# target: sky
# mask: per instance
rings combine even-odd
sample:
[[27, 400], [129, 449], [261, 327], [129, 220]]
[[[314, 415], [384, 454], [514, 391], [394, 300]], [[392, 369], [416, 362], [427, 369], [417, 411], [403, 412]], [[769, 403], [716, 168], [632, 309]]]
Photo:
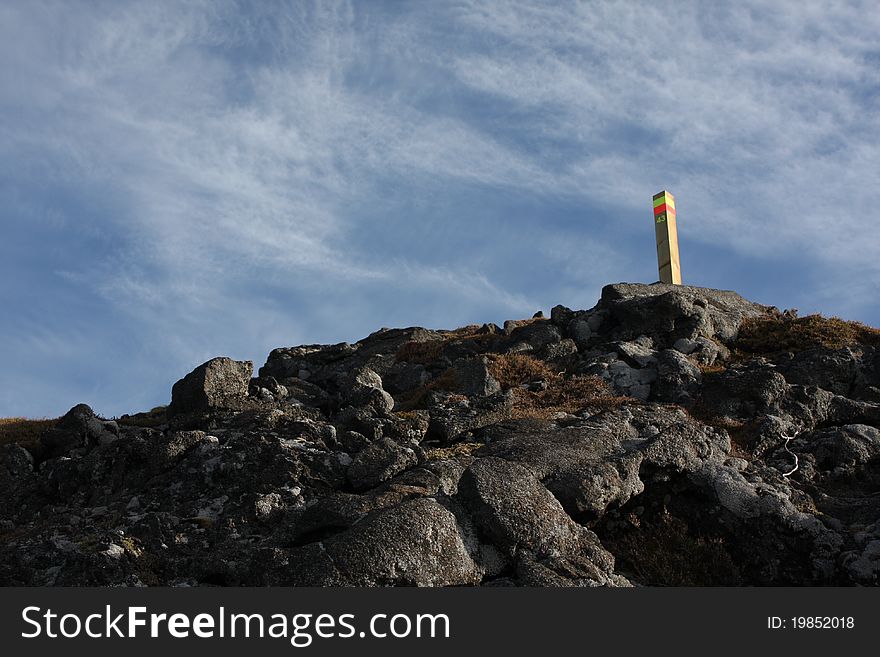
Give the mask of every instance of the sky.
[[223, 355], [262, 364], [273, 347], [358, 340], [382, 327], [421, 325], [438, 329], [524, 317], [559, 304], [578, 309], [593, 307], [605, 283], [657, 281], [651, 195], [665, 188], [676, 196], [684, 283], [739, 291], [752, 301], [880, 324], [880, 234], [876, 210], [880, 180], [880, 15], [875, 2], [611, 2], [426, 1], [294, 2], [49, 2], [3, 0], [0, 14], [0, 416], [54, 417], [83, 401], [108, 418], [169, 402], [172, 383], [211, 357]]

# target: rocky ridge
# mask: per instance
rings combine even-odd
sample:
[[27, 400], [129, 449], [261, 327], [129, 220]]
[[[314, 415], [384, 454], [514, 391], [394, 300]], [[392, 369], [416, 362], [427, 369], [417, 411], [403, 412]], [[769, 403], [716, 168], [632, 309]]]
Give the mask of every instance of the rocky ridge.
[[606, 286], [596, 307], [580, 312], [557, 306], [550, 316], [439, 332], [422, 328], [383, 329], [354, 344], [312, 345], [275, 349], [254, 377], [252, 363], [216, 357], [175, 383], [169, 407], [108, 422], [81, 404], [42, 434], [38, 445], [0, 445], [0, 583], [7, 585], [189, 585], [445, 586], [460, 585], [611, 586], [650, 585], [874, 585], [880, 570], [880, 342], [859, 332], [841, 345], [811, 342], [744, 352], [744, 331], [766, 323], [785, 336], [803, 327], [794, 314], [751, 303], [733, 292], [683, 286], [620, 284]]

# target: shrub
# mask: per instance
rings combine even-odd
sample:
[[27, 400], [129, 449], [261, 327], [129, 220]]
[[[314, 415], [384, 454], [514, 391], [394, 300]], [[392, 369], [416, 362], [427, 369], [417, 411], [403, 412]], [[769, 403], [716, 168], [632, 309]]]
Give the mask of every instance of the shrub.
[[780, 313], [774, 313], [769, 315], [743, 320], [735, 346], [740, 351], [759, 354], [771, 354], [783, 351], [802, 351], [819, 346], [834, 349], [860, 344], [880, 346], [880, 330], [858, 322], [846, 321], [836, 317], [825, 318], [820, 313], [799, 318], [786, 316]]
[[550, 419], [559, 413], [576, 414], [588, 408], [597, 409], [605, 409], [617, 407], [626, 402], [636, 402], [631, 398], [614, 395], [608, 383], [598, 376], [576, 376], [568, 378], [561, 374], [552, 375], [545, 390], [534, 391], [518, 387], [514, 392], [516, 398], [513, 411], [514, 418], [529, 418]]
[[544, 362], [531, 356], [520, 354], [504, 354], [502, 355], [490, 355], [488, 367], [490, 375], [497, 380], [503, 389], [514, 388], [538, 380], [549, 380], [557, 376]]
[[693, 535], [685, 522], [667, 513], [661, 513], [650, 523], [636, 520], [636, 526], [621, 534], [611, 537], [603, 537], [602, 542], [614, 555], [618, 562], [617, 568], [631, 572], [634, 579], [642, 585], [667, 586], [689, 586], [734, 585], [741, 583], [741, 575], [721, 538]]

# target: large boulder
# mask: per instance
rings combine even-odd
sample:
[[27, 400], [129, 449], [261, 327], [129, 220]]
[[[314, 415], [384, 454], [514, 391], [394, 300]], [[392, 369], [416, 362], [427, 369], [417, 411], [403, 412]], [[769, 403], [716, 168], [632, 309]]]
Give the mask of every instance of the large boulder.
[[290, 550], [283, 561], [270, 567], [271, 583], [298, 586], [435, 586], [474, 585], [481, 581], [483, 574], [465, 543], [455, 515], [432, 498], [417, 498], [372, 514], [349, 529], [323, 540]]
[[[679, 339], [715, 338], [725, 343], [732, 341], [737, 335], [742, 320], [749, 317], [757, 317], [766, 313], [767, 307], [748, 301], [735, 292], [698, 287], [656, 283], [651, 285], [621, 283], [605, 286], [593, 314], [602, 316], [601, 326], [596, 326], [589, 317], [587, 326], [594, 335], [598, 330], [604, 339], [631, 340], [643, 335], [654, 339], [655, 348], [671, 348]], [[583, 336], [571, 335], [577, 340]]]
[[558, 585], [589, 585], [620, 584], [624, 581], [614, 575], [614, 558], [602, 546], [594, 533], [572, 521], [555, 498], [528, 469], [519, 464], [496, 458], [479, 458], [463, 473], [458, 488], [458, 498], [468, 510], [480, 532], [514, 565], [524, 581], [533, 584]]
[[199, 366], [184, 378], [175, 383], [172, 389], [172, 400], [168, 410], [169, 416], [226, 407], [232, 402], [245, 399], [248, 394], [248, 388], [254, 364], [250, 361], [236, 361], [226, 357], [217, 357]]

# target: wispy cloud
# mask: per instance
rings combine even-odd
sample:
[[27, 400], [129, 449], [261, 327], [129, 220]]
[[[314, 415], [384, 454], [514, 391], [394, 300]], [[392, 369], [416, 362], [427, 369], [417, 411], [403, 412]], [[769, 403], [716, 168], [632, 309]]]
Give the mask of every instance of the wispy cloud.
[[[740, 258], [776, 259], [779, 274], [792, 273], [789, 299], [813, 297], [832, 310], [880, 321], [872, 293], [880, 281], [880, 240], [871, 229], [872, 194], [880, 181], [878, 13], [859, 3], [491, 3], [462, 1], [450, 4], [312, 3], [244, 5], [230, 2], [6, 4], [0, 8], [0, 214], [9, 236], [5, 296], [45, 317], [51, 329], [0, 320], [4, 336], [43, 359], [55, 347], [71, 359], [68, 368], [113, 380], [119, 393], [96, 401], [106, 413], [130, 410], [124, 400], [160, 399], [176, 376], [219, 351], [258, 359], [278, 343], [354, 339], [388, 323], [448, 324], [501, 319], [557, 302], [590, 304], [604, 281], [652, 277], [652, 246], [642, 221], [647, 196], [665, 186], [678, 194], [685, 238]], [[121, 369], [149, 371], [146, 394], [137, 396]], [[49, 405], [54, 412], [71, 403], [71, 373]], [[0, 414], [30, 406], [23, 396], [6, 395]], [[29, 301], [9, 283], [12, 267], [32, 293]], [[30, 261], [21, 253], [48, 239], [49, 251]], [[755, 292], [761, 282], [745, 278], [728, 284]], [[91, 361], [122, 363], [108, 373]], [[711, 278], [711, 271], [692, 271], [692, 280]]]

